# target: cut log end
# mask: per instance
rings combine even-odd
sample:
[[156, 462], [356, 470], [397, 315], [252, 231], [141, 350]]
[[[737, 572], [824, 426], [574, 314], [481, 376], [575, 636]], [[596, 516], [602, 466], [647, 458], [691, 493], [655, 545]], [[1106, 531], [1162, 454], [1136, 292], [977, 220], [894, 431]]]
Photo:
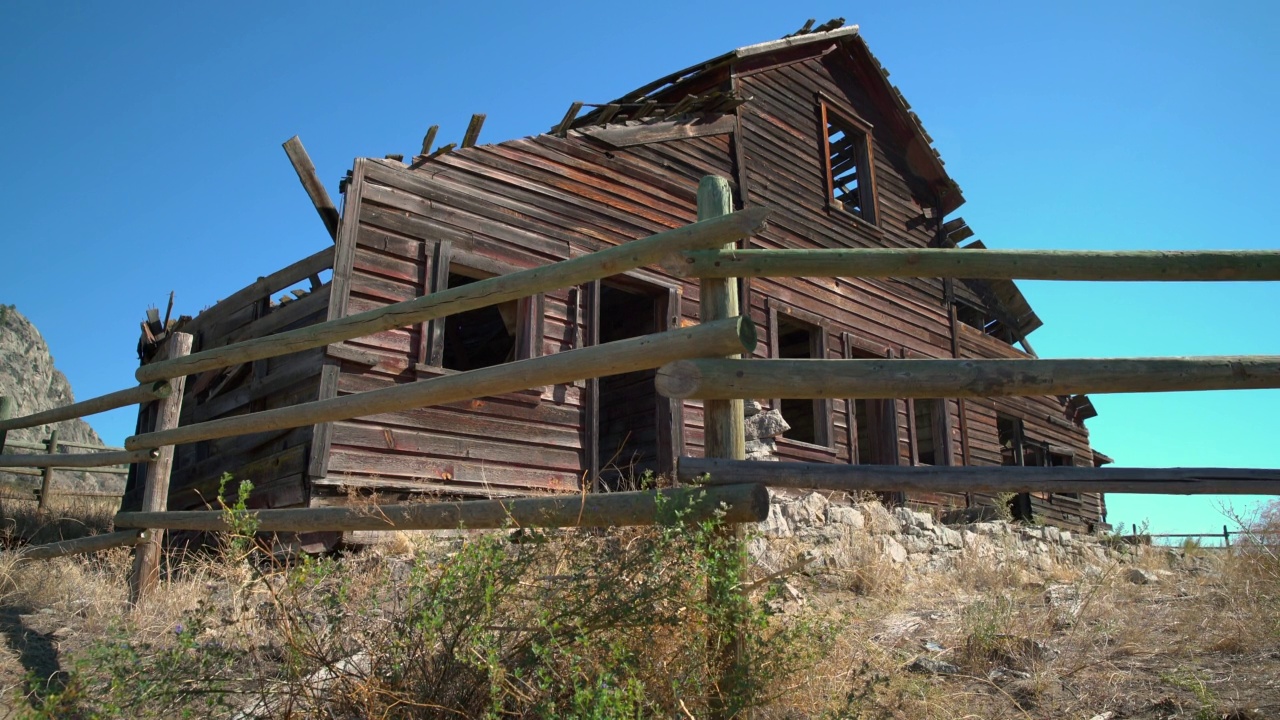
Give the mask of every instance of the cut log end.
[[691, 397], [699, 389], [701, 377], [697, 364], [684, 360], [679, 360], [665, 365], [657, 370], [655, 378], [656, 389], [661, 396], [673, 399], [683, 399]]

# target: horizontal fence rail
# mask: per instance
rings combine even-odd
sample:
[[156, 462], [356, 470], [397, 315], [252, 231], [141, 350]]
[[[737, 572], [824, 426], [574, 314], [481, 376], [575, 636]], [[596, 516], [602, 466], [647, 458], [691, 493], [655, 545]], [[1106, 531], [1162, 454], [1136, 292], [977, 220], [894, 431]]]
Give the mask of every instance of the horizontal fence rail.
[[952, 398], [1254, 389], [1280, 388], [1280, 356], [1218, 356], [1185, 358], [1056, 359], [858, 359], [854, 360], [834, 359], [685, 359], [661, 367], [655, 381], [660, 394], [670, 398], [716, 399], [791, 398], [799, 399]]
[[69, 405], [25, 416], [0, 420], [0, 432], [38, 426], [86, 416], [106, 411], [168, 397], [171, 391], [167, 382], [162, 379], [158, 381], [143, 381], [142, 385], [111, 393]]
[[483, 280], [380, 308], [314, 325], [190, 354], [184, 357], [150, 363], [139, 368], [135, 374], [140, 383], [183, 376], [240, 363], [284, 355], [517, 299], [535, 294], [580, 284], [658, 263], [669, 256], [687, 250], [719, 247], [755, 233], [762, 228], [769, 211], [763, 208], [753, 208], [710, 220], [702, 221], [569, 260]]
[[701, 482], [712, 485], [746, 483], [761, 483], [774, 487], [855, 492], [866, 491], [973, 492], [990, 493], [1011, 492], [1097, 492], [1153, 494], [1233, 494], [1280, 495], [1280, 470], [1217, 468], [1123, 468], [982, 466], [903, 466], [754, 461], [683, 457], [679, 460], [677, 475], [682, 482]]
[[[667, 490], [458, 502], [440, 502], [351, 507], [282, 509], [250, 511], [260, 532], [308, 532], [313, 531], [490, 529], [509, 527], [598, 527], [651, 525], [680, 518], [689, 523], [720, 516], [723, 522], [758, 522], [767, 518], [769, 507], [768, 493], [763, 485], [751, 484], [703, 488], [682, 488]], [[225, 512], [217, 511], [118, 512], [115, 527], [211, 531], [230, 531]]]
[[[62, 447], [103, 451], [115, 451], [124, 450], [124, 447], [119, 447], [72, 442], [68, 441], [58, 440], [56, 444]], [[10, 448], [44, 450], [48, 447], [48, 442], [40, 442], [36, 443], [9, 439], [5, 443], [5, 449]]]
[[58, 453], [34, 455], [20, 455], [0, 454], [0, 468], [17, 467], [35, 467], [60, 469], [69, 468], [97, 468], [125, 464], [150, 462], [156, 458], [157, 451], [150, 449], [131, 451], [127, 450], [97, 453]]
[[705, 278], [773, 277], [922, 277], [937, 278], [1089, 281], [1280, 281], [1280, 251], [1100, 251], [986, 250], [869, 248], [865, 249], [756, 250], [687, 252], [675, 262], [664, 263], [664, 268], [679, 276]]
[[678, 358], [750, 352], [757, 344], [756, 328], [748, 318], [736, 317], [718, 321], [464, 372], [350, 395], [133, 436], [124, 441], [128, 449], [152, 448], [264, 431], [297, 427], [466, 400], [544, 386], [566, 383], [580, 379], [652, 369]]
[[147, 530], [134, 529], [125, 531], [96, 535], [42, 545], [28, 546], [14, 553], [20, 562], [39, 559], [49, 559], [68, 555], [89, 553], [117, 547], [138, 545], [148, 540]]

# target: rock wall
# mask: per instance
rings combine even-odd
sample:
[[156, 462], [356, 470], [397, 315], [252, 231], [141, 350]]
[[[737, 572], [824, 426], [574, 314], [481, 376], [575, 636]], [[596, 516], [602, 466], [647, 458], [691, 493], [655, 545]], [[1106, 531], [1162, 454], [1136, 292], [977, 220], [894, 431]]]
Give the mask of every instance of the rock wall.
[[901, 507], [889, 509], [876, 500], [857, 502], [850, 499], [829, 499], [827, 494], [815, 492], [799, 495], [771, 491], [770, 513], [749, 545], [749, 551], [767, 570], [781, 570], [795, 564], [800, 556], [810, 572], [851, 570], [870, 561], [881, 561], [925, 572], [955, 568], [957, 564], [968, 560], [995, 568], [1009, 568], [1030, 573], [1046, 573], [1058, 566], [1086, 566], [1112, 563], [1128, 556], [1127, 548], [1113, 546], [1097, 536], [1077, 534], [1051, 526], [1028, 526], [1002, 521], [989, 521], [947, 526], [930, 515]]
[[[11, 413], [16, 417], [46, 410], [75, 402], [71, 386], [64, 374], [57, 370], [47, 344], [33, 324], [14, 307], [0, 304], [0, 395], [12, 398], [14, 405]], [[123, 491], [124, 476], [59, 469], [54, 476], [55, 487], [100, 491]], [[74, 419], [56, 424], [60, 441], [101, 445], [102, 441], [94, 430], [84, 420]], [[0, 494], [11, 495], [25, 488], [39, 487], [40, 477], [0, 472]], [[28, 442], [45, 442], [54, 424], [8, 432], [8, 439]], [[5, 449], [6, 453], [30, 454], [43, 451], [21, 449]], [[80, 449], [65, 448], [62, 451], [86, 452]]]

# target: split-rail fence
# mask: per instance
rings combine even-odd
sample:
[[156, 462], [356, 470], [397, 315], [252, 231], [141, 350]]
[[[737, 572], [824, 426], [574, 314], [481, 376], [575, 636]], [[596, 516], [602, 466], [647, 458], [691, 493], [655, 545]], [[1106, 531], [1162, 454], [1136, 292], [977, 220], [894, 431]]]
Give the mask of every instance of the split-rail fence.
[[[52, 557], [124, 545], [137, 546], [130, 586], [134, 603], [157, 583], [163, 530], [229, 530], [222, 512], [166, 510], [173, 445], [342, 420], [657, 367], [657, 390], [666, 397], [702, 399], [707, 426], [705, 458], [680, 458], [675, 478], [687, 484], [672, 490], [337, 508], [268, 509], [254, 512], [260, 532], [416, 529], [496, 528], [505, 526], [592, 527], [659, 523], [658, 493], [692, 509], [693, 519], [720, 512], [730, 528], [767, 517], [767, 486], [853, 491], [1119, 492], [1170, 494], [1222, 493], [1280, 495], [1280, 470], [1211, 468], [907, 467], [745, 461], [743, 399], [764, 397], [806, 399], [977, 397], [1087, 393], [1280, 388], [1280, 356], [1040, 360], [807, 359], [803, 360], [740, 359], [757, 345], [753, 323], [740, 313], [736, 277], [929, 277], [1103, 281], [1280, 281], [1280, 251], [1133, 252], [997, 251], [970, 253], [934, 249], [738, 250], [736, 242], [761, 230], [770, 211], [759, 207], [733, 212], [730, 187], [724, 178], [706, 177], [699, 186], [697, 223], [577, 258], [481, 281], [319, 324], [191, 354], [191, 335], [174, 332], [161, 348], [161, 357], [137, 370], [138, 386], [32, 416], [7, 419], [8, 405], [0, 401], [0, 452], [6, 432], [140, 403], [160, 402], [156, 430], [128, 438], [122, 451], [78, 454], [0, 455], [0, 467], [88, 467], [128, 462], [146, 464], [143, 510], [116, 514], [116, 533], [24, 549], [26, 559]], [[183, 426], [177, 420], [187, 375], [298, 352], [655, 265], [700, 281], [701, 324], [382, 389]]]

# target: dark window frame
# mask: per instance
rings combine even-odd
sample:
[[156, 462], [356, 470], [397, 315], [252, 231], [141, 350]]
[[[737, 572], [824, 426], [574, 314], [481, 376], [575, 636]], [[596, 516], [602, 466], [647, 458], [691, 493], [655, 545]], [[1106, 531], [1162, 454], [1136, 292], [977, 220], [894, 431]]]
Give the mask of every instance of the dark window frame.
[[[817, 359], [827, 359], [829, 348], [828, 342], [829, 322], [820, 316], [768, 298], [767, 311], [769, 326], [769, 346], [770, 357], [779, 358], [779, 315], [796, 324], [807, 325], [814, 328], [811, 340], [810, 357]], [[830, 452], [835, 451], [833, 405], [831, 399], [818, 399], [813, 401], [815, 443], [782, 436], [782, 440], [802, 447], [815, 448]], [[781, 411], [782, 398], [772, 398], [772, 407]]]
[[[864, 405], [868, 422], [868, 442], [869, 457], [863, 457], [858, 446], [858, 438], [861, 428], [857, 422], [856, 399], [845, 399], [846, 407], [850, 464], [868, 464], [899, 465], [901, 461], [898, 409], [898, 402], [895, 398], [865, 399]], [[842, 337], [844, 359], [870, 359], [893, 358], [893, 352], [889, 347], [862, 339], [850, 332], [843, 332]]]
[[[449, 240], [444, 240], [433, 244], [423, 243], [424, 267], [422, 283], [424, 294], [447, 290], [450, 274], [457, 275], [479, 280], [517, 272], [519, 268], [473, 253], [456, 251]], [[513, 359], [499, 365], [542, 356], [544, 347], [545, 295], [540, 294], [516, 300], [515, 352]], [[446, 322], [451, 315], [423, 322], [420, 327], [420, 340], [414, 369], [419, 379], [459, 374], [467, 371], [443, 367]], [[544, 388], [531, 388], [499, 396], [537, 404], [541, 400]]]
[[[825, 204], [829, 213], [838, 213], [874, 227], [879, 225], [879, 213], [875, 174], [873, 125], [860, 117], [850, 108], [821, 93], [816, 96], [819, 128], [821, 158], [826, 192]], [[858, 209], [851, 209], [837, 198], [836, 176], [833, 171], [831, 141], [832, 127], [855, 141], [850, 157], [858, 174]]]

